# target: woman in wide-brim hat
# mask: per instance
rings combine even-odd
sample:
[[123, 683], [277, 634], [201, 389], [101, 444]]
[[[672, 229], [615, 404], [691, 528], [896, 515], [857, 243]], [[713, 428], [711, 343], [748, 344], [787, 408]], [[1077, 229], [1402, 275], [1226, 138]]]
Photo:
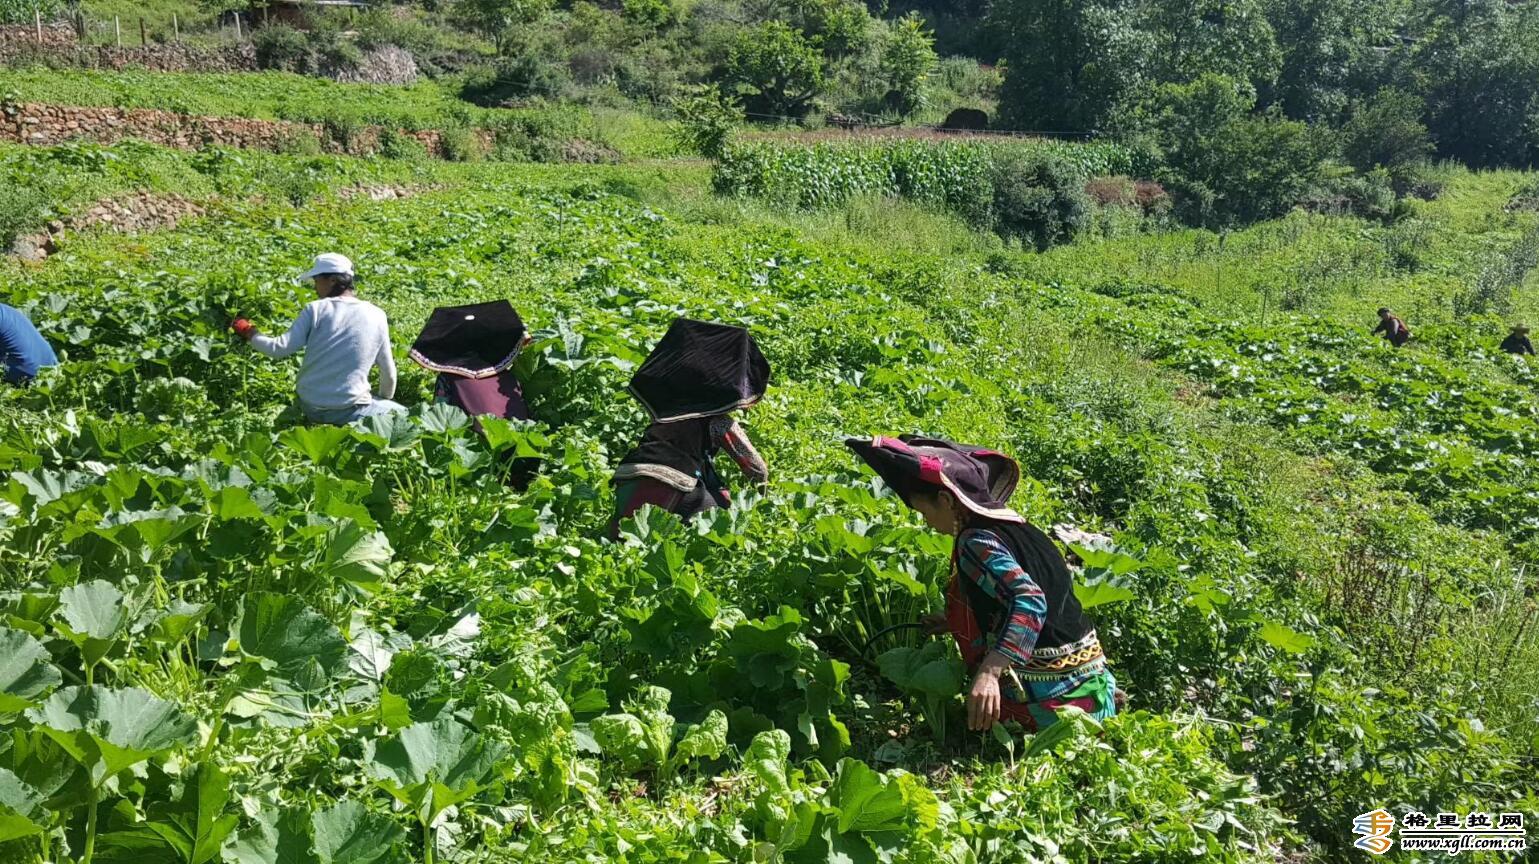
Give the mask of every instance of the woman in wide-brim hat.
[[1019, 469], [1013, 459], [994, 451], [938, 439], [906, 436], [896, 438], [849, 439], [846, 443], [936, 531], [954, 536], [952, 577], [946, 593], [946, 612], [930, 621], [936, 632], [950, 631], [971, 675], [966, 694], [969, 729], [988, 730], [999, 720], [1015, 720], [1034, 730], [1055, 722], [1057, 709], [1073, 705], [1100, 719], [1115, 715], [1115, 683], [1092, 623], [1079, 606], [1065, 559], [1051, 540], [1009, 507], [1008, 501], [1019, 479]]
[[1535, 351], [1529, 337], [1529, 328], [1524, 325], [1515, 325], [1500, 346], [1503, 351], [1516, 354], [1526, 354], [1533, 355]]

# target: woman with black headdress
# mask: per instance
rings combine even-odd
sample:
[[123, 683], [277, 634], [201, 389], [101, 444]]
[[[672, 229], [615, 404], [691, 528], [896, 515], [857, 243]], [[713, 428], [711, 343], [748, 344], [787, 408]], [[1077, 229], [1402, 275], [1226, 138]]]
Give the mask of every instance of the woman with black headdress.
[[1064, 557], [1047, 537], [1007, 505], [1020, 476], [1015, 460], [994, 451], [937, 439], [906, 436], [894, 438], [850, 439], [846, 442], [932, 529], [955, 537], [945, 612], [926, 619], [933, 632], [951, 632], [971, 675], [966, 698], [969, 728], [988, 731], [999, 720], [1014, 720], [1035, 731], [1056, 721], [1056, 709], [1074, 705], [1099, 719], [1116, 714], [1116, 688], [1092, 622], [1081, 610]]
[[710, 508], [730, 506], [730, 496], [715, 467], [714, 455], [725, 450], [752, 483], [762, 485], [769, 479], [767, 466], [731, 412], [753, 406], [763, 397], [769, 378], [769, 366], [746, 329], [686, 319], [677, 319], [632, 379], [630, 389], [653, 419], [638, 445], [621, 462], [614, 474], [616, 509], [609, 536], [617, 536], [620, 522], [647, 504], [664, 508], [685, 519]]
[[522, 318], [506, 299], [490, 302], [435, 309], [409, 352], [409, 356], [422, 367], [438, 374], [435, 384], [435, 400], [458, 407], [472, 417], [479, 431], [479, 417], [489, 415], [505, 419], [530, 420], [521, 385], [511, 367], [530, 340]]

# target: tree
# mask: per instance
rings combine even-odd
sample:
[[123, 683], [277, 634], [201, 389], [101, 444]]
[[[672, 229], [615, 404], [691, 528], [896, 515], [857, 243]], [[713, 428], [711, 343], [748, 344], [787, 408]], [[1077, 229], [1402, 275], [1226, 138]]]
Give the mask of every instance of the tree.
[[1531, 165], [1539, 155], [1533, 119], [1539, 115], [1539, 3], [1513, 7], [1505, 3], [1460, 3], [1434, 19], [1427, 38], [1416, 47], [1412, 61], [1419, 78], [1427, 82], [1428, 127], [1440, 155], [1455, 158], [1475, 167]]
[[1213, 73], [1259, 86], [1270, 83], [1276, 76], [1281, 60], [1273, 31], [1258, 0], [1148, 0], [1140, 5], [1139, 26], [1150, 35], [1149, 75], [1157, 83], [1192, 81], [1202, 74]]
[[1214, 227], [1248, 223], [1280, 215], [1297, 203], [1319, 175], [1321, 158], [1307, 125], [1286, 119], [1276, 111], [1254, 116], [1255, 90], [1247, 83], [1209, 73], [1188, 84], [1162, 84], [1152, 100], [1152, 131], [1163, 162], [1159, 178], [1175, 196], [1179, 216], [1191, 223]]
[[1405, 26], [1396, 5], [1375, 0], [1267, 0], [1267, 13], [1280, 51], [1281, 65], [1274, 85], [1262, 89], [1267, 102], [1279, 105], [1288, 116], [1312, 122], [1339, 122], [1353, 99], [1375, 92], [1385, 79], [1389, 59], [1381, 47], [1399, 45], [1397, 35]]
[[454, 15], [463, 23], [481, 32], [493, 41], [500, 50], [511, 28], [535, 22], [553, 7], [555, 0], [455, 0]]
[[900, 114], [907, 116], [922, 107], [925, 83], [937, 64], [933, 35], [926, 30], [923, 20], [916, 14], [910, 14], [892, 24], [888, 31], [881, 58], [880, 68], [889, 90], [889, 102]]
[[649, 29], [659, 30], [675, 22], [678, 14], [671, 0], [622, 0], [622, 13], [626, 19]]
[[820, 49], [828, 60], [835, 61], [863, 52], [871, 42], [871, 33], [874, 22], [864, 4], [853, 0], [776, 0], [765, 12], [764, 19], [781, 21], [803, 32], [806, 38]]
[[1107, 128], [1135, 99], [1144, 86], [1151, 45], [1147, 34], [1135, 25], [1136, 0], [999, 0], [990, 12], [990, 24], [1006, 51], [1007, 70], [1000, 101], [1000, 112], [1004, 125], [1022, 129], [1084, 131]]
[[726, 78], [745, 98], [745, 105], [749, 112], [777, 117], [801, 117], [808, 111], [812, 100], [820, 93], [824, 85], [824, 66], [822, 56], [800, 32], [779, 21], [770, 21], [740, 34], [731, 48], [726, 65]]
[[1378, 92], [1372, 100], [1358, 105], [1340, 132], [1341, 155], [1347, 163], [1364, 172], [1381, 167], [1387, 170], [1397, 186], [1404, 187], [1434, 152], [1427, 128], [1420, 120], [1425, 106], [1421, 99], [1411, 93], [1387, 88]]

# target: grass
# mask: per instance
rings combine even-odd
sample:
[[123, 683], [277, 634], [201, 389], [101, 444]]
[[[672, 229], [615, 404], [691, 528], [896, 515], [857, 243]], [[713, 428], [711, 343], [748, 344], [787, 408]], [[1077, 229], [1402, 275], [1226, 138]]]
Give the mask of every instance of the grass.
[[[1376, 307], [1387, 304], [1405, 315], [1414, 332], [1418, 324], [1453, 324], [1458, 319], [1452, 299], [1497, 258], [1539, 224], [1539, 214], [1502, 212], [1506, 201], [1534, 175], [1510, 171], [1476, 173], [1450, 167], [1440, 173], [1447, 186], [1435, 201], [1413, 201], [1410, 216], [1388, 226], [1350, 217], [1299, 213], [1223, 235], [1192, 229], [1091, 239], [1024, 259], [1023, 270], [1034, 278], [1084, 286], [1159, 285], [1238, 318], [1260, 319], [1280, 311], [1306, 312], [1336, 321], [1373, 327]], [[1511, 298], [1513, 316], [1531, 317], [1539, 313], [1539, 282], [1532, 272]]]
[[640, 158], [670, 155], [675, 151], [663, 121], [628, 110], [562, 106], [487, 110], [463, 102], [449, 89], [428, 79], [409, 86], [346, 84], [283, 72], [239, 73], [166, 73], [160, 72], [32, 68], [0, 70], [0, 93], [13, 93], [20, 101], [96, 107], [151, 108], [198, 116], [237, 117], [319, 123], [342, 115], [371, 124], [418, 130], [519, 123], [566, 138], [583, 138], [612, 148], [624, 155]]
[[143, 22], [151, 42], [172, 40], [175, 32], [179, 30], [182, 41], [202, 45], [217, 44], [233, 41], [233, 31], [223, 31], [219, 28], [217, 15], [199, 4], [176, 0], [83, 0], [79, 7], [86, 23], [86, 40], [94, 44], [111, 45], [115, 42], [113, 26], [114, 18], [120, 23], [124, 48], [140, 46], [139, 22]]

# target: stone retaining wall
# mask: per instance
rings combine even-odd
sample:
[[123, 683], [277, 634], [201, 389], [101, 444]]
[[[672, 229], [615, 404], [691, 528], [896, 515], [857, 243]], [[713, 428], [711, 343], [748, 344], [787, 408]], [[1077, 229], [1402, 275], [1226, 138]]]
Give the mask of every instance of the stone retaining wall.
[[0, 65], [21, 65], [36, 62], [118, 70], [131, 67], [160, 72], [202, 72], [219, 73], [256, 71], [255, 51], [249, 43], [213, 48], [174, 43], [124, 47], [83, 45], [78, 42], [73, 27], [55, 24], [43, 26], [43, 39], [39, 42], [36, 28], [31, 25], [0, 25]]
[[[179, 149], [197, 149], [210, 145], [276, 151], [291, 150], [297, 141], [308, 137], [318, 141], [324, 152], [368, 155], [378, 151], [382, 127], [364, 127], [346, 145], [328, 136], [322, 124], [235, 118], [189, 116], [161, 110], [46, 105], [35, 103], [8, 103], [0, 113], [0, 140], [43, 146], [81, 139], [107, 144], [130, 138]], [[435, 130], [400, 132], [421, 142], [431, 156], [442, 156], [441, 135]], [[489, 144], [489, 135], [483, 133], [483, 144]]]

